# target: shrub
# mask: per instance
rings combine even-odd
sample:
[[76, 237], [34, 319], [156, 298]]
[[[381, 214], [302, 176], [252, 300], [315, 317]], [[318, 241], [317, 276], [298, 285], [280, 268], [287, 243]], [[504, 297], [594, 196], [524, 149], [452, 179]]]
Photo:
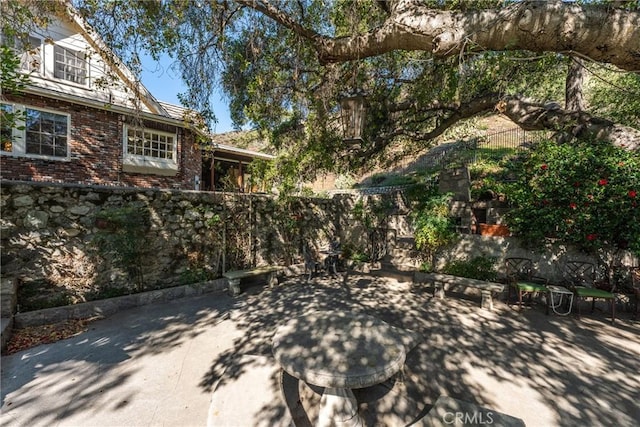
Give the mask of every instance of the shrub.
[[497, 262], [496, 258], [483, 256], [479, 256], [469, 260], [457, 260], [446, 264], [442, 271], [443, 273], [462, 277], [490, 281], [495, 281], [497, 277], [496, 262]]
[[434, 255], [438, 249], [454, 241], [457, 236], [453, 219], [449, 216], [450, 212], [450, 207], [451, 195], [447, 194], [438, 194], [437, 189], [431, 191], [421, 204], [415, 207], [413, 214], [414, 235], [416, 247], [423, 255], [427, 263], [431, 263]]
[[546, 140], [535, 147], [522, 162], [513, 163], [512, 167], [518, 179], [507, 187], [507, 196], [513, 207], [506, 217], [507, 222], [513, 232], [527, 244], [540, 247], [547, 238], [552, 237], [573, 245], [591, 254], [602, 248], [629, 249], [640, 256], [640, 157], [637, 151], [631, 151], [600, 141], [575, 142], [570, 144], [561, 144]]

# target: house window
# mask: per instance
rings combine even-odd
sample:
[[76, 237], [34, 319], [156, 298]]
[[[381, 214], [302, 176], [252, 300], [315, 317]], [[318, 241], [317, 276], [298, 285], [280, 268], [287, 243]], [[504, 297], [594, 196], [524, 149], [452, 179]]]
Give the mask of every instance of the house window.
[[1, 131], [1, 151], [17, 156], [40, 157], [59, 159], [68, 159], [69, 152], [70, 119], [69, 115], [17, 105], [1, 104], [3, 116]]
[[68, 116], [31, 109], [25, 109], [26, 119], [26, 153], [29, 154], [62, 157], [66, 157], [67, 153], [69, 128], [68, 123]]
[[127, 154], [149, 157], [160, 159], [166, 159], [173, 160], [175, 157], [175, 135], [161, 133], [148, 129], [143, 130], [127, 128]]
[[41, 56], [41, 41], [38, 37], [29, 36], [27, 45], [22, 44], [20, 49], [21, 65], [21, 69], [28, 72], [33, 72], [40, 73], [42, 61]]
[[87, 63], [85, 59], [85, 55], [81, 52], [65, 48], [55, 44], [54, 49], [54, 77], [75, 83], [85, 85], [86, 83], [87, 71]]
[[21, 71], [40, 73], [42, 64], [42, 56], [41, 39], [33, 36], [29, 36], [25, 39], [9, 36], [3, 33], [0, 38], [1, 43], [12, 48], [15, 53], [20, 59], [20, 67]]
[[176, 135], [147, 128], [141, 129], [127, 126], [125, 130], [124, 153], [124, 159], [125, 171], [147, 173], [174, 174], [177, 170], [177, 142]]

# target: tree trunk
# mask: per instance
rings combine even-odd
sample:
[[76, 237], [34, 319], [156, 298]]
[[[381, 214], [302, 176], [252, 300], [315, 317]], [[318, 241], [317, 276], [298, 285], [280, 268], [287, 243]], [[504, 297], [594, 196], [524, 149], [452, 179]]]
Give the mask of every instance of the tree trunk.
[[579, 112], [577, 111], [584, 111], [583, 86], [585, 74], [583, 63], [581, 59], [572, 56], [569, 64], [565, 89], [565, 110]]

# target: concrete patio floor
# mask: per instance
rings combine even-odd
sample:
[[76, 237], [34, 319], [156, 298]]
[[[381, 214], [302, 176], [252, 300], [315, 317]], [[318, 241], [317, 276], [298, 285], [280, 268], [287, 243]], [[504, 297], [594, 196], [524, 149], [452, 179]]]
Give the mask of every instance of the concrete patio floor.
[[301, 278], [290, 278], [274, 288], [252, 287], [234, 299], [220, 292], [136, 308], [90, 324], [89, 330], [73, 338], [2, 357], [2, 411], [0, 422], [3, 426], [263, 426], [288, 425], [293, 417], [300, 426], [314, 423], [321, 391], [278, 373], [271, 354], [271, 340], [277, 326], [288, 319], [310, 310], [349, 310], [374, 315], [394, 326], [414, 330], [422, 338], [407, 356], [404, 371], [382, 385], [356, 393], [367, 425], [396, 427], [414, 422], [427, 412], [440, 395], [447, 395], [523, 419], [527, 426], [636, 426], [640, 417], [640, 323], [623, 312], [612, 326], [606, 313], [585, 314], [580, 321], [572, 317], [547, 316], [541, 307], [526, 308], [521, 312], [498, 301], [493, 311], [480, 309], [480, 295], [450, 295], [444, 300], [432, 299], [424, 286], [373, 275], [352, 275], [345, 286], [339, 278], [320, 277], [308, 284]]

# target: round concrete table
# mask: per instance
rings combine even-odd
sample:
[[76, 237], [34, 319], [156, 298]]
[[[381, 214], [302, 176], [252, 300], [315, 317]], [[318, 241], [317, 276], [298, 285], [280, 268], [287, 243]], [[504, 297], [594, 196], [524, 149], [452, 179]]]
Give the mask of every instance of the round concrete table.
[[358, 413], [357, 402], [351, 389], [368, 387], [383, 382], [399, 371], [405, 363], [406, 352], [397, 330], [386, 323], [374, 317], [362, 314], [338, 312], [314, 312], [292, 319], [277, 329], [273, 339], [273, 353], [277, 361], [287, 373], [310, 384], [325, 388], [321, 400], [321, 405], [317, 426], [363, 426], [364, 424]]

